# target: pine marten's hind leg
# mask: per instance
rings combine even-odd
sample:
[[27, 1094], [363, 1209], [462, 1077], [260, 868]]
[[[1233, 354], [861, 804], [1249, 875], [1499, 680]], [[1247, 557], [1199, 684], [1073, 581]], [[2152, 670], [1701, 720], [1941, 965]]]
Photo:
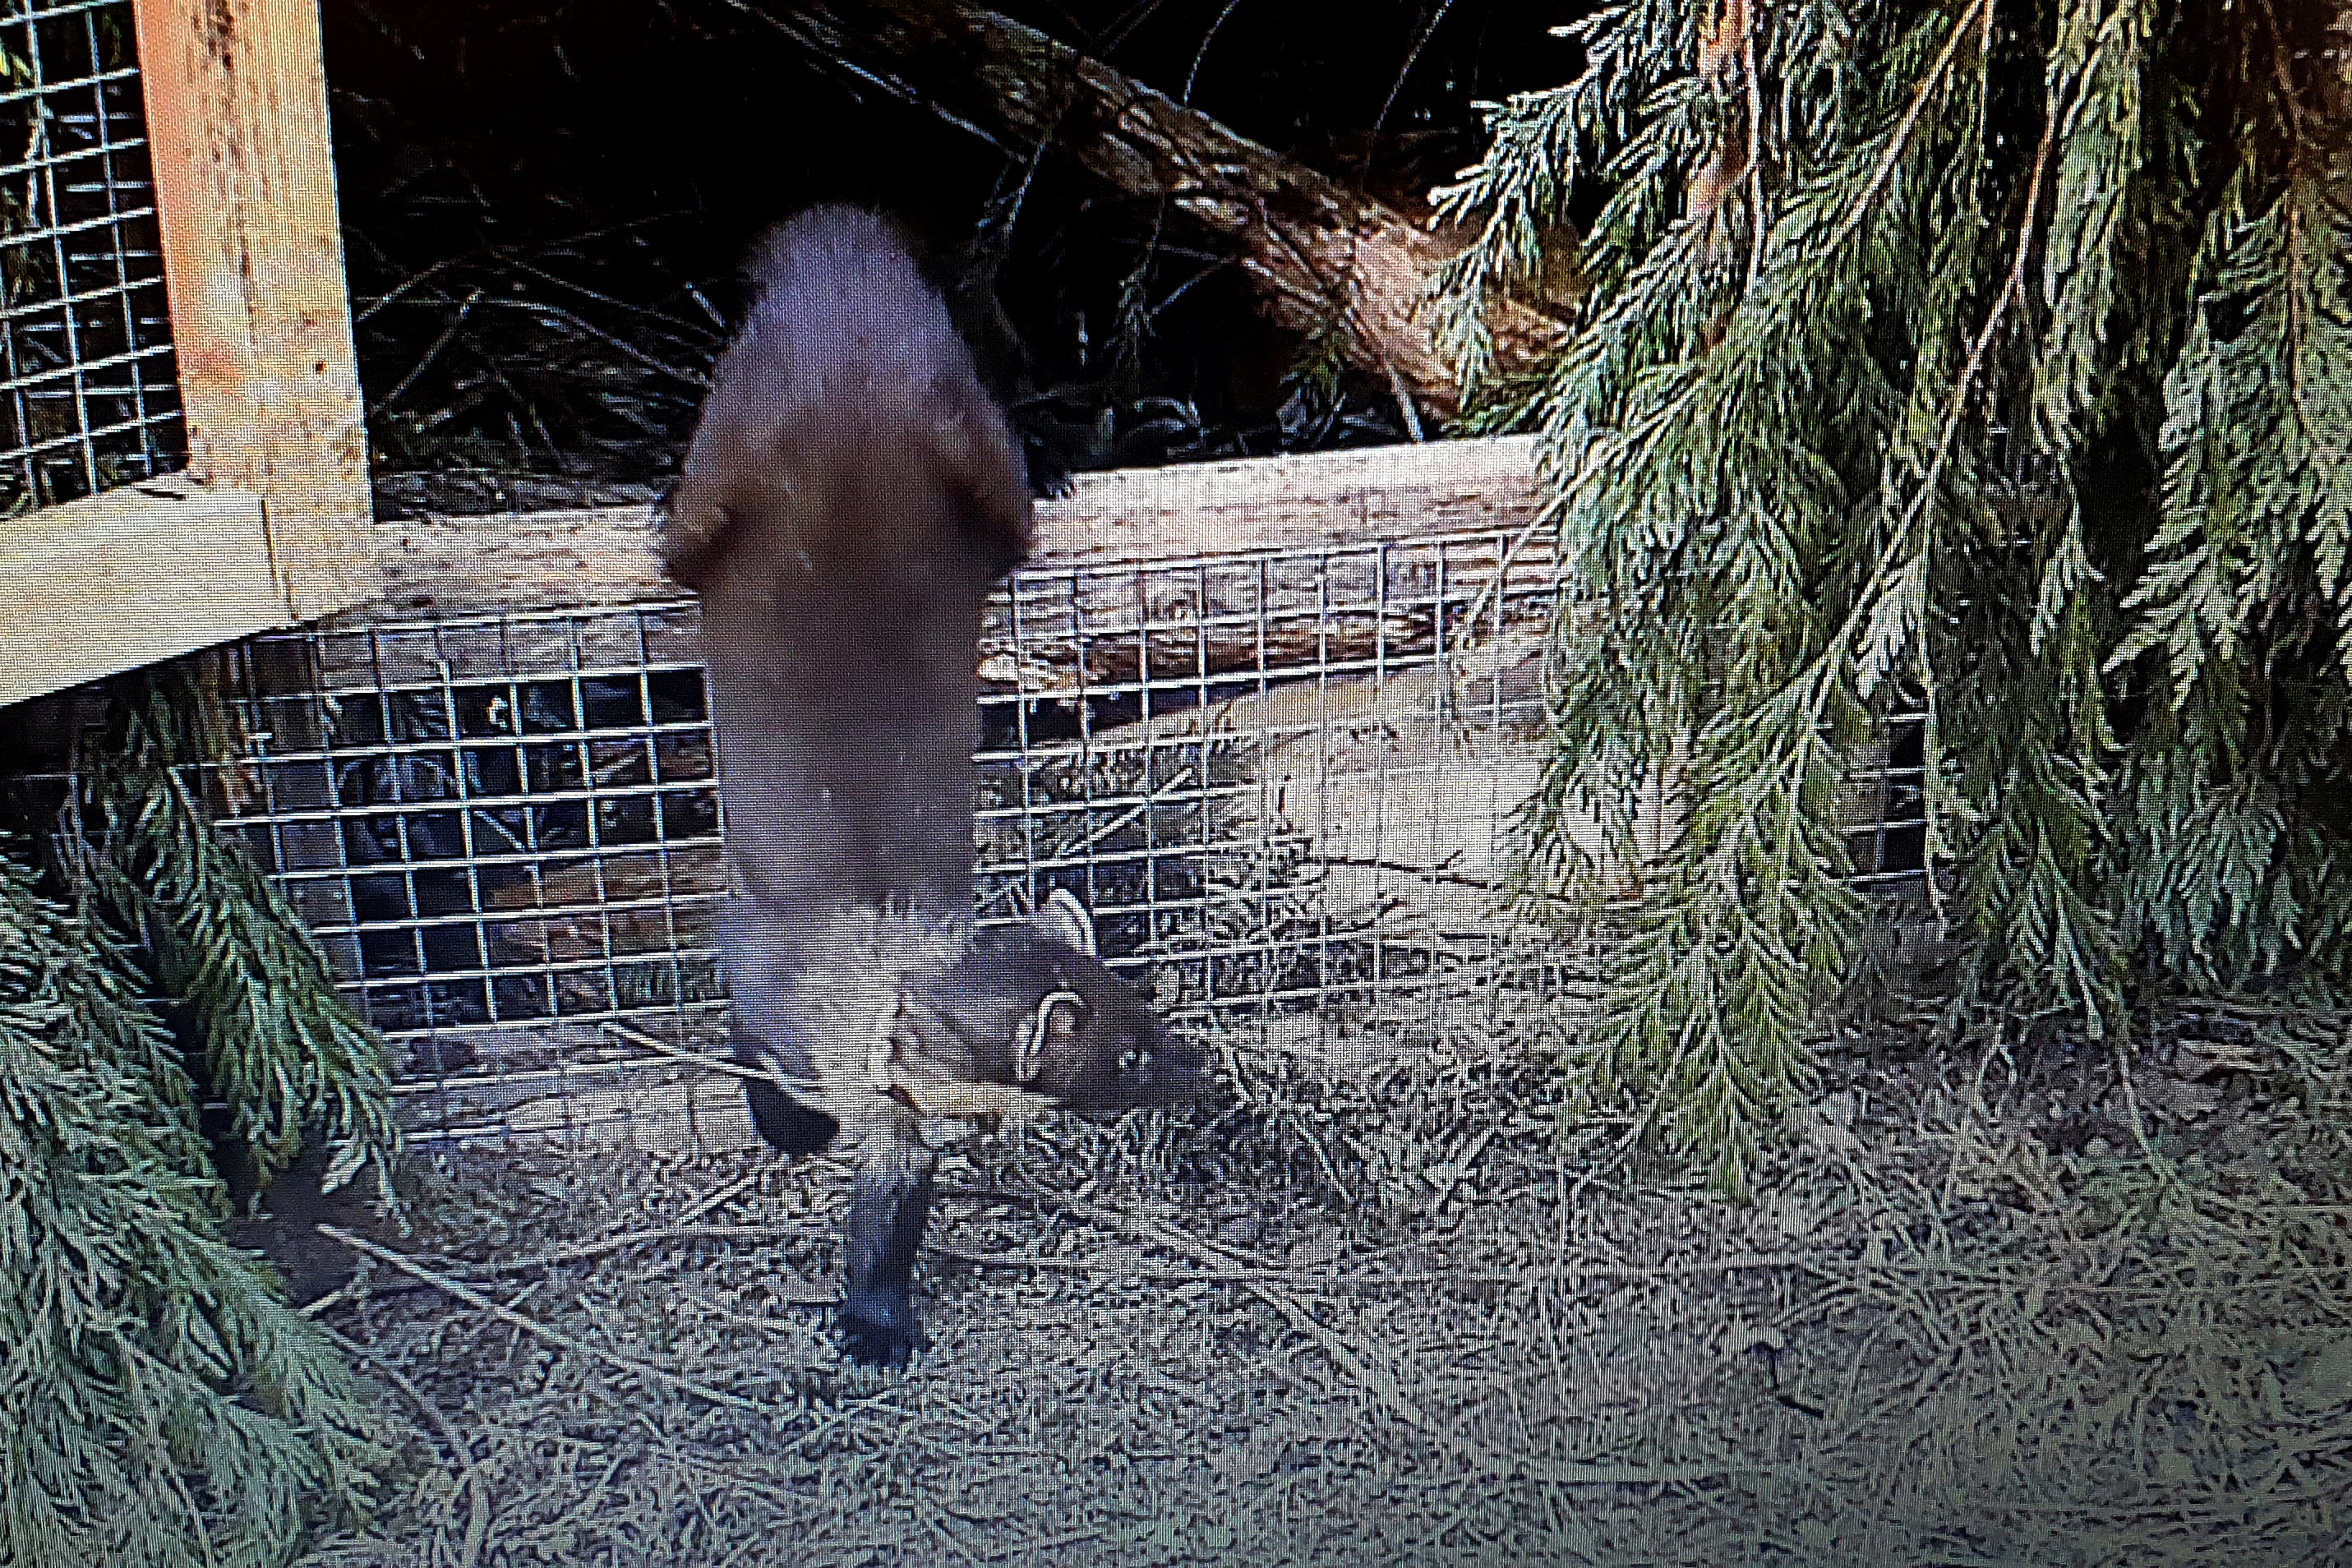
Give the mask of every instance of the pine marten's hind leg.
[[912, 1301], [912, 1274], [932, 1201], [936, 1153], [922, 1142], [915, 1129], [893, 1120], [860, 1139], [854, 1161], [850, 1207], [845, 1227], [847, 1283], [838, 1319], [844, 1350], [852, 1359], [866, 1364], [896, 1367], [926, 1343]]
[[829, 1148], [840, 1131], [838, 1120], [821, 1107], [815, 1058], [795, 994], [796, 972], [802, 963], [790, 922], [756, 899], [730, 893], [719, 905], [717, 924], [735, 1026], [730, 1053], [742, 1076], [751, 1117], [761, 1138], [787, 1157], [799, 1158]]

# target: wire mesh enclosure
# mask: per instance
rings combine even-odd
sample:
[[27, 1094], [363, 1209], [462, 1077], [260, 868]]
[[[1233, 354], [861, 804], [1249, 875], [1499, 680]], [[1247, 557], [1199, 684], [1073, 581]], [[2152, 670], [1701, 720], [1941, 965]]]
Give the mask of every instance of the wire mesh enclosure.
[[184, 466], [185, 448], [131, 9], [128, 0], [5, 0], [0, 14], [0, 516], [68, 500]]
[[364, 425], [351, 331], [315, 0], [0, 0], [0, 706], [40, 699], [105, 677], [368, 603], [378, 591]]
[[[1413, 540], [1023, 572], [992, 604], [986, 630], [977, 863], [983, 921], [1013, 920], [1067, 887], [1094, 910], [1107, 959], [1147, 984], [1169, 1016], [1192, 1027], [1278, 1029], [1324, 1041], [1378, 1030], [1513, 983], [1580, 990], [1590, 960], [1509, 905], [1510, 821], [1542, 763], [1542, 639], [1559, 590], [1549, 552], [1499, 531]], [[711, 938], [722, 826], [692, 604], [670, 603], [315, 629], [250, 643], [242, 667], [256, 752], [230, 784], [231, 820], [289, 890], [359, 1008], [401, 1051], [411, 1124], [422, 1134], [461, 1140], [532, 1135], [727, 1145], [750, 1137], [732, 1080], [707, 1068], [727, 1029], [724, 988]], [[1857, 820], [1854, 851], [1866, 876], [1899, 876], [1916, 862], [1918, 773], [1899, 739]]]

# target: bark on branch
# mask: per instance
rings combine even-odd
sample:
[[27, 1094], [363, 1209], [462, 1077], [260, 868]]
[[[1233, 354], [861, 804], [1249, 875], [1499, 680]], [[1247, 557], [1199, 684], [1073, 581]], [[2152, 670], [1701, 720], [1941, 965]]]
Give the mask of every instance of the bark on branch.
[[[1206, 116], [1024, 25], [974, 5], [906, 0], [730, 0], [740, 10], [774, 26], [821, 62], [856, 84], [880, 89], [1024, 158], [1046, 141], [1095, 177], [1130, 197], [1162, 197], [1202, 228], [1240, 246], [1240, 258], [1269, 317], [1286, 329], [1310, 334], [1338, 320], [1352, 363], [1442, 419], [1459, 411], [1459, 378], [1433, 347], [1423, 290], [1429, 274], [1459, 248], [1393, 210], [1231, 131]], [[1562, 329], [1551, 319], [1515, 300], [1496, 300], [1488, 316], [1499, 370], [1527, 365]]]

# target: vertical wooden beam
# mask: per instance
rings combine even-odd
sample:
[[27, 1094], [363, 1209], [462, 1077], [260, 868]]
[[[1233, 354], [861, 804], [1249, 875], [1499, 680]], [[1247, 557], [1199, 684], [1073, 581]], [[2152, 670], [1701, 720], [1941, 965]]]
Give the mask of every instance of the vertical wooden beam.
[[335, 190], [317, 0], [133, 0], [181, 398], [185, 413], [193, 480], [257, 493], [264, 504], [272, 566], [290, 621], [309, 620], [371, 598], [378, 584], [364, 436]]

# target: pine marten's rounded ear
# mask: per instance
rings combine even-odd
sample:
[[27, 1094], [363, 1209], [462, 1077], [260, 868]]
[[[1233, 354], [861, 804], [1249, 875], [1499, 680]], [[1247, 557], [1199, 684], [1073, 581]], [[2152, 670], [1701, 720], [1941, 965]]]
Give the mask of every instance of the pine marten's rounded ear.
[[726, 508], [688, 491], [673, 497], [656, 519], [655, 550], [669, 576], [680, 585], [698, 593], [706, 586], [715, 563], [728, 545], [735, 531], [735, 520]]
[[1004, 575], [1028, 558], [1034, 512], [1024, 465], [1006, 423], [992, 407], [943, 416], [933, 425], [933, 472], [943, 491], [952, 498], [967, 545], [992, 578]]
[[1075, 991], [1058, 990], [1045, 994], [1033, 1013], [1017, 1023], [1012, 1061], [1015, 1079], [1024, 1085], [1035, 1081], [1047, 1057], [1063, 1051], [1083, 1028], [1087, 1007], [1083, 997]]
[[1066, 889], [1055, 888], [1034, 918], [1034, 922], [1056, 941], [1087, 957], [1098, 957], [1096, 931], [1090, 914], [1077, 898]]

